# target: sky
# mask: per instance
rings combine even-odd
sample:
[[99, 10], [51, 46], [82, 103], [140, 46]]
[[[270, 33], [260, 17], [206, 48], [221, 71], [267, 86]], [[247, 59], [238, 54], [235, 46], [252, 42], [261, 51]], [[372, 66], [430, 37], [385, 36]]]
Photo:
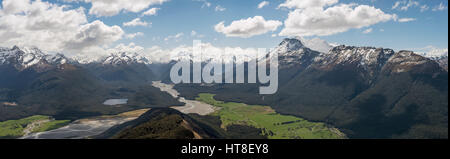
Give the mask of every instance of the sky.
[[25, 46], [34, 46], [49, 52], [61, 52], [69, 55], [96, 56], [104, 55], [118, 50], [123, 51], [135, 51], [147, 54], [162, 54], [182, 48], [192, 47], [193, 40], [200, 40], [206, 45], [216, 48], [271, 48], [276, 46], [285, 38], [290, 37], [319, 38], [334, 44], [342, 44], [356, 46], [369, 46], [389, 48], [396, 50], [411, 50], [421, 52], [448, 52], [448, 0], [265, 0], [110, 0], [0, 0], [0, 46], [10, 47], [14, 45]]

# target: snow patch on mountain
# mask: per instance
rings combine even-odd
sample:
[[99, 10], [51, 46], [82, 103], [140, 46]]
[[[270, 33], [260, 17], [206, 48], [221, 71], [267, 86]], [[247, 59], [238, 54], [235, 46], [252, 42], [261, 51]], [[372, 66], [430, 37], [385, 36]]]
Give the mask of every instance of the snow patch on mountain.
[[319, 38], [306, 39], [306, 38], [301, 37], [297, 37], [297, 39], [301, 40], [301, 41], [304, 45], [312, 50], [318, 51], [322, 53], [328, 53], [332, 48], [338, 46], [335, 44], [331, 44], [326, 41]]
[[3, 47], [0, 51], [0, 64], [13, 64], [16, 68], [19, 67], [22, 69], [27, 68], [34, 65], [39, 63], [41, 60], [45, 60], [45, 56], [47, 56], [38, 49], [34, 47], [25, 47], [19, 48], [18, 46], [14, 46], [12, 49], [4, 48]]
[[17, 69], [22, 70], [36, 65], [43, 64], [54, 64], [58, 65], [68, 63], [70, 59], [66, 58], [63, 54], [58, 54], [54, 55], [46, 54], [36, 47], [21, 47], [15, 46], [12, 48], [0, 48], [0, 65], [6, 64], [10, 64], [17, 68]]
[[123, 65], [136, 63], [143, 64], [151, 64], [150, 60], [143, 56], [137, 53], [133, 52], [117, 52], [119, 53], [114, 53], [107, 57], [102, 61], [102, 64], [107, 65]]
[[421, 49], [417, 49], [417, 54], [418, 54], [431, 59], [439, 59], [447, 57], [448, 59], [448, 48], [440, 49], [433, 46], [428, 46], [426, 47]]

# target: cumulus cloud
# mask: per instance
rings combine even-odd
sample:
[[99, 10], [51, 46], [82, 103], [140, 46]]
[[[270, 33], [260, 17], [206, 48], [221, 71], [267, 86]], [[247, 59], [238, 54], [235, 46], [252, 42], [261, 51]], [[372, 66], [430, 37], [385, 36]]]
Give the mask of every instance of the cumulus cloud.
[[70, 49], [79, 50], [87, 47], [98, 46], [99, 46], [113, 42], [118, 40], [121, 39], [124, 32], [119, 26], [113, 26], [111, 27], [106, 25], [102, 22], [97, 20], [91, 23], [81, 26], [76, 33], [77, 34], [64, 45], [66, 45], [65, 47]]
[[[335, 3], [338, 1], [328, 0], [324, 0], [313, 2], [313, 0], [300, 1], [291, 7], [299, 8], [303, 9], [296, 9], [290, 12], [287, 19], [285, 21], [285, 28], [281, 31], [280, 36], [326, 36], [335, 34], [345, 32], [351, 29], [357, 29], [370, 26], [381, 22], [385, 22], [391, 20], [395, 20], [398, 16], [385, 13], [383, 11], [372, 6], [352, 4], [340, 4], [325, 8], [322, 6], [330, 5]], [[316, 7], [304, 8], [308, 6], [314, 6]], [[286, 3], [293, 1], [287, 0]]]
[[0, 40], [1, 45], [10, 46], [14, 45], [25, 46], [36, 46], [45, 51], [56, 52], [75, 53], [81, 53], [102, 52], [98, 50], [103, 50], [102, 46], [108, 45], [120, 39], [124, 33], [122, 29], [118, 26], [109, 26], [100, 21], [96, 21], [89, 23], [82, 7], [73, 9], [66, 6], [54, 4], [49, 2], [24, 0], [3, 0], [2, 3], [3, 8], [0, 9]]
[[152, 24], [145, 21], [142, 21], [141, 18], [137, 18], [135, 19], [134, 19], [131, 21], [123, 23], [123, 26], [149, 26], [147, 25]]
[[269, 3], [268, 1], [264, 1], [258, 4], [258, 9], [261, 9], [270, 4]]
[[23, 12], [25, 11], [31, 6], [30, 1], [31, 0], [18, 0], [14, 1], [8, 0], [6, 0], [2, 2], [3, 8], [3, 12], [7, 14], [13, 14]]
[[247, 38], [258, 35], [264, 34], [270, 31], [275, 31], [278, 27], [282, 25], [282, 22], [274, 20], [265, 20], [264, 17], [260, 16], [257, 16], [246, 19], [242, 19], [237, 21], [233, 21], [229, 26], [225, 26], [225, 22], [223, 21], [216, 25], [215, 29], [217, 32], [225, 34], [228, 37], [236, 37]]
[[334, 4], [338, 3], [338, 0], [286, 0], [285, 2], [279, 5], [279, 8], [284, 7], [292, 9], [303, 9], [315, 7], [319, 7], [321, 8], [326, 6], [330, 6]]
[[118, 14], [123, 11], [137, 13], [142, 11], [153, 5], [164, 4], [162, 3], [166, 2], [170, 0], [67, 0], [70, 1], [80, 1], [88, 3], [91, 3], [92, 5], [91, 9], [89, 10], [89, 14], [95, 15], [100, 17], [101, 16], [113, 16]]

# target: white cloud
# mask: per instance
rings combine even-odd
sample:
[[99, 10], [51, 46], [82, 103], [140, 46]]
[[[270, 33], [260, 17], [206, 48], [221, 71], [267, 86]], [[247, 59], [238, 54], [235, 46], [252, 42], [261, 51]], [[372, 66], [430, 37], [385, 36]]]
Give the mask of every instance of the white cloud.
[[329, 53], [329, 52], [334, 46], [326, 41], [316, 37], [316, 38], [309, 39], [301, 37], [298, 37], [305, 46], [313, 50], [318, 51], [324, 53]]
[[338, 3], [338, 0], [286, 0], [285, 2], [279, 5], [279, 8], [283, 7], [290, 8], [299, 9], [303, 9], [315, 7], [319, 7], [321, 8], [326, 6], [330, 6], [334, 4]]
[[184, 36], [184, 33], [177, 33], [179, 34], [171, 35], [169, 36], [164, 39], [164, 41], [176, 40], [174, 41], [177, 42]]
[[157, 14], [157, 12], [161, 9], [159, 8], [152, 8], [148, 10], [143, 13], [142, 12], [142, 16], [152, 16]]
[[31, 0], [17, 0], [13, 1], [9, 0], [4, 0], [2, 3], [3, 9], [4, 7], [3, 12], [7, 14], [13, 14], [23, 12], [31, 6], [30, 1]]
[[266, 6], [270, 4], [269, 3], [268, 1], [264, 1], [258, 4], [258, 9], [261, 9]]
[[207, 7], [211, 7], [212, 4], [206, 0], [192, 0], [198, 2], [203, 2], [202, 8]]
[[102, 45], [111, 43], [118, 40], [122, 38], [124, 31], [118, 26], [113, 26], [111, 27], [106, 25], [102, 22], [98, 20], [91, 23], [81, 26], [76, 33], [75, 37], [71, 38], [65, 45], [67, 45], [65, 47], [70, 49], [77, 50], [84, 48], [91, 47], [100, 46]]
[[409, 2], [404, 6], [400, 7], [400, 10], [406, 11], [410, 8], [408, 7], [416, 7], [420, 5], [419, 2], [411, 0], [409, 0]]
[[372, 32], [374, 30], [371, 28], [369, 28], [363, 31], [364, 34], [368, 34]]
[[407, 22], [416, 21], [416, 19], [414, 18], [401, 18], [397, 20], [399, 21], [397, 22], [403, 23]]
[[122, 52], [126, 52], [139, 53], [145, 50], [145, 48], [137, 45], [134, 43], [130, 43], [127, 45], [126, 45], [122, 43], [118, 45], [114, 48], [108, 50], [109, 53]]
[[[219, 58], [225, 62], [230, 62], [233, 60], [235, 55], [238, 64], [255, 58], [252, 57], [257, 57], [258, 49], [252, 48], [228, 47], [217, 47], [209, 43], [201, 43], [201, 47], [202, 59], [200, 60], [205, 61], [211, 59], [215, 59]], [[143, 54], [154, 63], [167, 63], [174, 60], [186, 59], [190, 57], [193, 51], [193, 47], [188, 45], [182, 45], [172, 49], [163, 49], [158, 46], [154, 46], [144, 50]], [[263, 54], [258, 56], [261, 57], [265, 55]]]
[[191, 36], [196, 36], [197, 34], [197, 32], [193, 30], [191, 33]]
[[219, 5], [217, 5], [215, 9], [216, 12], [221, 12], [226, 10], [227, 9]]
[[399, 8], [399, 7], [402, 3], [402, 1], [397, 1], [397, 3], [396, 1], [392, 7], [392, 9], [394, 9]]
[[5, 46], [19, 45], [20, 46], [36, 46], [45, 51], [53, 52], [76, 53], [85, 53], [83, 54], [99, 53], [104, 49], [100, 46], [108, 45], [122, 38], [124, 31], [118, 26], [109, 26], [100, 21], [96, 21], [89, 23], [82, 7], [73, 9], [66, 6], [59, 5], [41, 1], [19, 0], [2, 0], [3, 8], [0, 9], [0, 43]]
[[195, 30], [191, 31], [191, 36], [197, 38], [202, 38], [205, 36], [201, 34], [199, 34], [195, 31], [193, 31]]
[[413, 49], [411, 50], [413, 50], [417, 53], [425, 57], [433, 58], [445, 56], [448, 56], [448, 48], [438, 48], [434, 46], [430, 45], [423, 48]]
[[146, 22], [141, 20], [140, 18], [137, 18], [133, 20], [132, 21], [123, 23], [123, 26], [148, 26], [150, 24], [151, 26], [151, 23]]
[[166, 2], [170, 0], [68, 0], [71, 1], [82, 1], [87, 3], [91, 3], [92, 5], [91, 9], [89, 10], [89, 14], [95, 15], [100, 17], [101, 16], [113, 16], [118, 14], [123, 11], [137, 13], [142, 11], [153, 5], [164, 4], [162, 3]]
[[134, 39], [136, 37], [140, 36], [144, 36], [144, 33], [140, 32], [135, 32], [137, 33], [126, 34], [126, 37], [129, 39]]
[[434, 11], [442, 11], [447, 9], [448, 7], [443, 4], [443, 2], [440, 3], [440, 4], [432, 9]]
[[420, 7], [420, 11], [423, 12], [428, 10], [429, 8], [429, 6], [427, 5], [423, 5]]
[[[393, 15], [385, 13], [383, 11], [372, 6], [351, 4], [341, 4], [326, 8], [317, 7], [298, 9], [290, 12], [287, 19], [285, 21], [285, 28], [281, 31], [280, 36], [326, 36], [335, 34], [345, 32], [351, 29], [367, 27], [378, 23], [396, 19], [396, 14]], [[321, 3], [322, 6], [327, 3]], [[321, 5], [315, 4], [317, 6]]]
[[282, 25], [282, 22], [273, 20], [269, 20], [267, 21], [261, 16], [256, 16], [246, 19], [242, 19], [237, 21], [233, 21], [229, 26], [225, 26], [223, 21], [216, 25], [215, 28], [216, 31], [224, 34], [228, 37], [236, 37], [247, 38], [258, 35], [264, 34], [270, 31], [275, 31], [278, 27]]
[[429, 8], [429, 6], [425, 4], [421, 5], [420, 2], [412, 0], [402, 0], [400, 1], [396, 1], [392, 7], [392, 9], [397, 9], [403, 11], [407, 11], [410, 9], [408, 8], [416, 7], [420, 8], [420, 11], [423, 12], [428, 10]]

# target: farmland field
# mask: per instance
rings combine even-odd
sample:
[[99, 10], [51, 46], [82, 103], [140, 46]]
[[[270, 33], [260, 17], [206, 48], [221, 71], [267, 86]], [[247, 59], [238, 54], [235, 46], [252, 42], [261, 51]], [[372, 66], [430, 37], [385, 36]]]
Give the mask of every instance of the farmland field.
[[293, 116], [282, 115], [277, 113], [269, 106], [251, 105], [247, 105], [242, 103], [226, 102], [218, 101], [214, 99], [214, 94], [201, 93], [196, 100], [218, 107], [220, 109], [211, 115], [215, 116], [219, 116], [222, 122], [221, 128], [225, 128], [232, 125], [244, 125], [262, 129], [262, 133], [270, 139], [334, 139], [345, 138], [345, 135], [335, 128], [330, 127], [323, 123], [312, 122]]
[[34, 116], [33, 116], [17, 120], [10, 120], [2, 122], [0, 122], [0, 138], [18, 138], [24, 136], [27, 132], [30, 133], [41, 132], [59, 128], [69, 124], [70, 120], [52, 120], [54, 119], [48, 116], [36, 115]]

